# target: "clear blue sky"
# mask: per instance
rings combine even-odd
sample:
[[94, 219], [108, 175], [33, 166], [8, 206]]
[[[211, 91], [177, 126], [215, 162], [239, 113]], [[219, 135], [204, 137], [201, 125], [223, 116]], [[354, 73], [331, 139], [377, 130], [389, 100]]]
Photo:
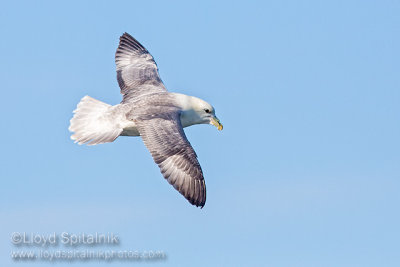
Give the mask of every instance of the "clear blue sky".
[[[190, 1], [63, 1], [10, 1], [0, 3], [0, 54], [1, 108], [0, 266], [139, 266], [143, 263], [117, 262], [109, 264], [101, 262], [13, 263], [9, 252], [15, 248], [9, 240], [12, 232], [47, 233], [68, 231], [72, 233], [113, 232], [121, 237], [120, 249], [141, 250], [162, 250], [169, 256], [165, 261], [149, 262], [148, 266], [400, 266], [400, 163], [400, 74], [400, 3], [396, 1]], [[169, 90], [201, 97], [214, 105], [218, 116], [225, 125], [222, 133], [207, 125], [193, 126], [185, 131], [197, 153], [206, 178], [208, 198], [203, 210], [193, 207], [165, 181], [139, 138], [119, 138], [113, 143], [91, 147], [75, 145], [69, 138], [68, 125], [73, 111], [82, 96], [87, 95], [115, 105], [121, 100], [115, 74], [114, 55], [119, 36], [125, 31], [137, 38], [153, 55], [159, 67], [161, 77]]]

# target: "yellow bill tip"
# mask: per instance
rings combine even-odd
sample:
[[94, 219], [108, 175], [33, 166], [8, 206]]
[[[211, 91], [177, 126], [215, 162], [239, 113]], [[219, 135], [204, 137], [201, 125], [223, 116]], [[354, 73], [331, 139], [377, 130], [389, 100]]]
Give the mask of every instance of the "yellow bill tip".
[[216, 126], [218, 130], [222, 130], [223, 128], [223, 126], [220, 122], [216, 117], [215, 117], [211, 119], [211, 124], [215, 126], [215, 128]]

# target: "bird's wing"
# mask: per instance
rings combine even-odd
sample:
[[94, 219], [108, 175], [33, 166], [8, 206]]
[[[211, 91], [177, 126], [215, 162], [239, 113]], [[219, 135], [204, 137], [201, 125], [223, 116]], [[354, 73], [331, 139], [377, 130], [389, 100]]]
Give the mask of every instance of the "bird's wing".
[[180, 112], [175, 110], [165, 113], [160, 113], [155, 116], [141, 116], [135, 120], [140, 134], [146, 146], [150, 152], [154, 160], [158, 165], [165, 179], [188, 200], [191, 204], [202, 207], [205, 205], [206, 197], [206, 187], [201, 167], [197, 159], [197, 155], [187, 139], [183, 130], [180, 120]]
[[143, 95], [155, 93], [165, 92], [167, 91], [161, 79], [160, 79], [157, 66], [151, 54], [135, 39], [127, 33], [124, 33], [120, 38], [118, 49], [117, 47], [115, 58], [117, 74], [117, 79], [121, 90], [121, 94], [123, 94], [123, 103], [129, 102], [134, 99]]

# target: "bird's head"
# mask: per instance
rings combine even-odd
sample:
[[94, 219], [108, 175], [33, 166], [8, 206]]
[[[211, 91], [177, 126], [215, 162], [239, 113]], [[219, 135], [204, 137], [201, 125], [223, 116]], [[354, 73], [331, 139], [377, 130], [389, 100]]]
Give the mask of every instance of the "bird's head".
[[182, 123], [184, 127], [189, 126], [195, 124], [210, 124], [215, 126], [218, 130], [222, 130], [223, 126], [220, 122], [216, 116], [214, 107], [205, 101], [199, 98], [191, 96], [185, 100], [186, 104], [183, 108], [181, 118]]

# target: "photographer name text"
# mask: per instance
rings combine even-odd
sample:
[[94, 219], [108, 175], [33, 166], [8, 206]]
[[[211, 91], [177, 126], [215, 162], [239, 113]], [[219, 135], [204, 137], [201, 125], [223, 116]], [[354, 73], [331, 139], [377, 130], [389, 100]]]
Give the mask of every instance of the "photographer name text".
[[113, 233], [97, 233], [99, 232], [91, 233], [75, 233], [63, 232], [59, 234], [54, 232], [49, 234], [32, 233], [22, 232], [15, 232], [11, 234], [11, 241], [14, 245], [25, 246], [56, 246], [60, 244], [60, 243], [66, 246], [76, 246], [83, 245], [87, 246], [100, 245], [119, 245], [120, 240], [118, 236]]

